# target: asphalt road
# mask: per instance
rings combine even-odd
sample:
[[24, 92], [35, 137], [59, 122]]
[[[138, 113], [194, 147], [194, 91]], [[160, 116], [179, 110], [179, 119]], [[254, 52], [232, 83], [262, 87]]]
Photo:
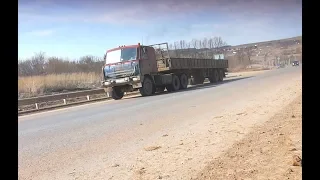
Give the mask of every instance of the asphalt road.
[[[244, 97], [238, 101], [246, 101], [245, 97], [253, 93], [259, 93], [265, 89], [276, 88], [281, 85], [277, 82], [285, 82], [293, 78], [301, 75], [301, 67], [290, 67], [271, 71], [251, 77], [240, 77], [229, 80], [219, 84], [198, 86], [190, 88], [184, 91], [174, 93], [157, 95], [149, 97], [134, 97], [123, 99], [119, 101], [107, 101], [73, 107], [19, 117], [18, 132], [19, 179], [66, 179], [68, 171], [72, 169], [81, 169], [83, 164], [91, 164], [86, 169], [78, 170], [84, 172], [88, 171], [93, 172], [97, 169], [101, 168], [103, 163], [113, 163], [117, 159], [122, 158], [124, 161], [132, 153], [136, 151], [144, 145], [152, 141], [153, 137], [158, 136], [169, 128], [178, 127], [182, 124], [187, 122], [188, 118], [191, 118], [190, 113], [193, 112], [192, 118], [201, 117], [226, 109], [237, 103], [236, 97]], [[207, 108], [212, 107], [212, 111], [202, 111], [199, 115], [197, 110]], [[96, 174], [87, 175], [87, 177], [94, 177], [99, 176]], [[105, 160], [105, 154], [109, 154]]]

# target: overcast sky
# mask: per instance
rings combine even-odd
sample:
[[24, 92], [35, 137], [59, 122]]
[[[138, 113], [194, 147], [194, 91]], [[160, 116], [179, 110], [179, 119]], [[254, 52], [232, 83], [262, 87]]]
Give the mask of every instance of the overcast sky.
[[115, 1], [99, 0], [71, 0], [67, 1], [59, 0], [19, 0], [18, 20], [19, 58], [27, 58], [38, 52], [42, 51], [51, 56], [75, 58], [85, 55], [103, 56], [106, 50], [121, 45], [136, 44], [143, 41], [144, 44], [171, 42], [179, 40], [190, 40], [194, 38], [221, 36], [228, 44], [233, 45], [291, 37], [302, 35], [302, 0], [296, 0], [192, 0], [130, 0], [119, 0]]

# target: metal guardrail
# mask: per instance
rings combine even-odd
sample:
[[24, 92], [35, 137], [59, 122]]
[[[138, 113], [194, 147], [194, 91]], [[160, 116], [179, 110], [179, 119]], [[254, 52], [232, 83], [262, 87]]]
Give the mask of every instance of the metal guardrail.
[[42, 96], [30, 98], [18, 99], [18, 105], [19, 107], [22, 106], [34, 104], [36, 105], [36, 109], [38, 109], [37, 106], [38, 103], [42, 103], [47, 102], [59, 100], [64, 100], [64, 104], [66, 104], [66, 99], [73, 98], [82, 97], [87, 96], [87, 99], [89, 102], [91, 94], [92, 95], [101, 94], [105, 93], [104, 89], [100, 88], [101, 89], [87, 90], [74, 92], [64, 93], [52, 95]]
[[35, 104], [40, 103], [52, 101], [59, 100], [64, 100], [64, 102], [69, 98], [75, 98], [85, 96], [87, 96], [87, 99], [90, 100], [90, 95], [101, 94], [105, 93], [103, 89], [93, 89], [95, 90], [90, 90], [80, 91], [76, 92], [64, 93], [53, 95], [43, 96], [30, 98], [20, 99], [18, 99], [18, 106], [21, 106]]

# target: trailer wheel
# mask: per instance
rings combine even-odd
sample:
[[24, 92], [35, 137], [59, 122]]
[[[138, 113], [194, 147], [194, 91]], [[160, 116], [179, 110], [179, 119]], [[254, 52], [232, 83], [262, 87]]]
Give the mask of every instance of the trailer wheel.
[[215, 83], [219, 81], [219, 74], [218, 70], [214, 69], [213, 71], [213, 75], [212, 73], [211, 76], [207, 79], [209, 79], [210, 83]]
[[153, 94], [154, 94], [155, 90], [154, 85], [150, 77], [146, 76], [144, 79], [143, 84], [142, 82], [142, 87], [140, 88], [139, 89], [141, 95], [144, 96], [149, 96]]
[[180, 89], [186, 89], [188, 85], [188, 78], [186, 74], [181, 74], [179, 80], [180, 78]]
[[172, 78], [172, 86], [174, 91], [176, 91], [180, 89], [180, 85], [181, 86], [179, 77], [177, 75], [173, 75]]
[[172, 76], [172, 82], [171, 84], [166, 86], [168, 92], [175, 91], [179, 90], [180, 88], [180, 80], [178, 76], [174, 74]]
[[111, 96], [114, 100], [118, 100], [123, 98], [124, 94], [124, 92], [122, 92], [120, 88], [114, 87], [113, 87], [111, 92]]
[[224, 77], [224, 71], [223, 70], [219, 70], [219, 82], [222, 82]]

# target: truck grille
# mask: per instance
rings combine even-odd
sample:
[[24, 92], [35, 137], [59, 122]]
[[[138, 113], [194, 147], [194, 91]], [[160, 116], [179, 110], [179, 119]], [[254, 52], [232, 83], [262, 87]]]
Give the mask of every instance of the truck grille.
[[106, 78], [120, 78], [134, 75], [134, 69], [128, 69], [126, 70], [117, 70], [119, 71], [110, 72], [106, 73]]

